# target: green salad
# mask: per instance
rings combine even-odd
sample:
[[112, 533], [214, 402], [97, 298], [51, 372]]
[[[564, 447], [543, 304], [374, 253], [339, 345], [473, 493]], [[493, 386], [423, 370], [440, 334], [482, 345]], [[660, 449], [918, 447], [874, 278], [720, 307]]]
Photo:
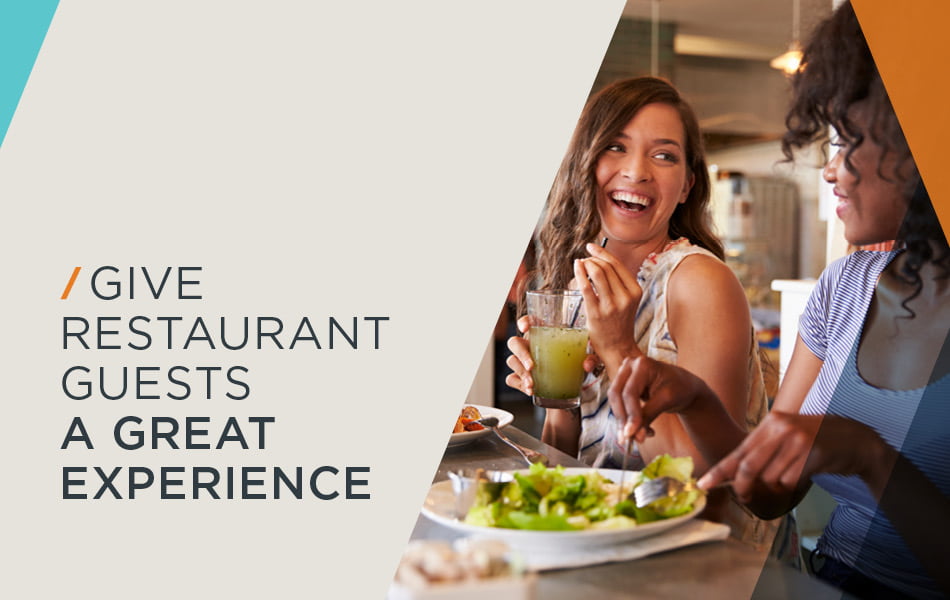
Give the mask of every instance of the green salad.
[[[464, 523], [479, 526], [533, 530], [551, 530], [618, 529], [689, 513], [702, 492], [692, 486], [672, 497], [661, 499], [639, 509], [628, 495], [642, 481], [659, 477], [672, 477], [684, 482], [692, 482], [693, 461], [691, 457], [675, 458], [661, 454], [637, 474], [633, 474], [624, 485], [624, 491], [618, 494], [618, 486], [596, 470], [569, 476], [561, 466], [548, 468], [536, 462], [526, 473], [514, 473], [514, 479], [504, 484], [479, 484], [475, 501], [465, 518]], [[619, 503], [618, 495], [623, 498]]]

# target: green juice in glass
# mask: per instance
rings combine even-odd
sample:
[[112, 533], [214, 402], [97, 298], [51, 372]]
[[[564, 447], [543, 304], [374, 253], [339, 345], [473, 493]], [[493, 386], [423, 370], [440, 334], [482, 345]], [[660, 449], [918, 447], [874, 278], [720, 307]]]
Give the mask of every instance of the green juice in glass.
[[544, 326], [530, 327], [529, 339], [531, 355], [534, 362], [532, 373], [534, 384], [534, 404], [550, 408], [570, 408], [578, 406], [581, 386], [586, 375], [583, 365], [587, 353], [588, 337], [588, 329]]

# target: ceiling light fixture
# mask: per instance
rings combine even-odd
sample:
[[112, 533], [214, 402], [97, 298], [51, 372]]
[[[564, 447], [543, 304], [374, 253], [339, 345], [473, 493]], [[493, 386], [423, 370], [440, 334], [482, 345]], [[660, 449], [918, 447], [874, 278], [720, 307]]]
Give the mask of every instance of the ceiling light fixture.
[[784, 71], [788, 75], [793, 74], [799, 70], [803, 54], [799, 38], [799, 31], [800, 13], [799, 0], [793, 0], [793, 24], [792, 41], [787, 51], [771, 60], [769, 65], [773, 68]]

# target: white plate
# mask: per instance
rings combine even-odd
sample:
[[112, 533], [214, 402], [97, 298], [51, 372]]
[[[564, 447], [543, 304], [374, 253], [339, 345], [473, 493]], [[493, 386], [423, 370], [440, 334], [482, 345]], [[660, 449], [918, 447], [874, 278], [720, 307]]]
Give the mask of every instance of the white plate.
[[[705, 496], [699, 496], [691, 513], [667, 519], [647, 523], [624, 529], [606, 530], [549, 531], [520, 530], [469, 525], [458, 520], [455, 515], [455, 498], [450, 481], [439, 481], [431, 487], [423, 505], [422, 513], [433, 521], [463, 534], [501, 539], [513, 548], [527, 555], [536, 554], [548, 555], [561, 549], [566, 550], [605, 546], [631, 541], [655, 535], [673, 528], [695, 517], [705, 507]], [[615, 482], [620, 481], [620, 470], [599, 469], [600, 473]], [[571, 475], [589, 473], [592, 468], [566, 468], [565, 473]], [[627, 481], [636, 474], [629, 470], [626, 475]]]
[[[483, 418], [490, 416], [496, 417], [499, 422], [498, 427], [501, 428], [511, 424], [514, 418], [512, 414], [504, 410], [492, 407], [477, 405], [465, 405], [476, 407]], [[458, 433], [453, 433], [448, 444], [450, 448], [467, 444], [479, 438], [491, 433], [490, 429], [486, 428], [478, 431], [466, 431]]]

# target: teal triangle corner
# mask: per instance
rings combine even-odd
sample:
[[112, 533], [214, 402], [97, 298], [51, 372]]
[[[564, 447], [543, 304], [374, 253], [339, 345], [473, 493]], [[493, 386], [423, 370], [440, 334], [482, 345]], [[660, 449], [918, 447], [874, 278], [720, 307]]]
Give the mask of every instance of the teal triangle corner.
[[25, 87], [60, 0], [0, 0], [0, 145], [1, 147]]

